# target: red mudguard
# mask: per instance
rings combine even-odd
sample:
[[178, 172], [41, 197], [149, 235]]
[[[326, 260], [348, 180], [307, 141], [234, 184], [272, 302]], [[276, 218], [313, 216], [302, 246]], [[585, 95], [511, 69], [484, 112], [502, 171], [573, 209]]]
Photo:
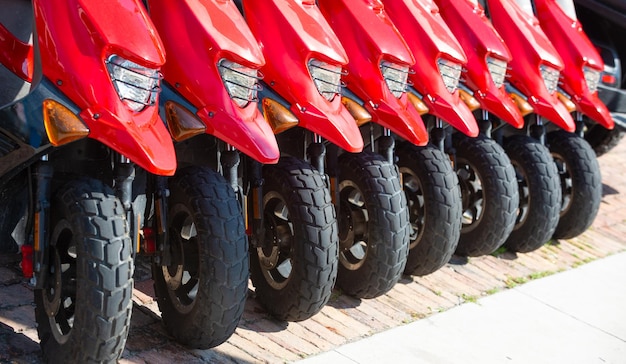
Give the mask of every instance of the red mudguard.
[[487, 56], [509, 63], [512, 57], [509, 50], [486, 16], [483, 8], [479, 3], [469, 0], [436, 0], [442, 16], [463, 48], [467, 57], [466, 85], [474, 92], [474, 96], [480, 103], [482, 108], [492, 113], [516, 128], [523, 128], [524, 120], [518, 108], [506, 92], [504, 85], [498, 88], [493, 81], [487, 65]]
[[411, 67], [415, 62], [404, 40], [385, 12], [382, 3], [378, 0], [318, 0], [319, 7], [337, 35], [348, 55], [350, 61], [347, 67], [348, 73], [344, 78], [348, 88], [365, 102], [365, 106], [372, 116], [374, 121], [391, 130], [403, 138], [417, 145], [425, 145], [428, 141], [428, 135], [420, 115], [409, 102], [405, 92], [399, 99], [395, 97], [387, 86], [380, 69], [381, 62], [386, 61], [405, 66]]
[[261, 69], [265, 76], [264, 81], [291, 104], [291, 110], [299, 120], [299, 125], [319, 135], [349, 152], [360, 152], [363, 147], [362, 137], [354, 119], [341, 102], [341, 98], [337, 96], [332, 101], [328, 101], [318, 92], [308, 70], [308, 63], [312, 58], [335, 65], [347, 65], [348, 58], [339, 41], [313, 0], [267, 0], [263, 1], [244, 1], [243, 6], [245, 16], [252, 32], [261, 45], [267, 64]]
[[79, 114], [90, 130], [89, 137], [99, 141], [119, 153], [129, 158], [139, 166], [154, 174], [173, 175], [176, 169], [176, 159], [171, 136], [159, 116], [157, 105], [149, 106], [140, 112], [133, 112], [121, 101], [115, 90], [106, 68], [105, 61], [110, 55], [115, 54], [143, 66], [157, 69], [165, 62], [165, 54], [160, 40], [141, 3], [137, 0], [90, 1], [86, 0], [48, 1], [34, 0], [33, 4], [43, 73], [49, 79], [83, 111]]
[[403, 36], [416, 60], [415, 71], [410, 78], [418, 92], [423, 95], [423, 100], [432, 114], [442, 119], [464, 134], [475, 137], [479, 132], [477, 123], [471, 111], [460, 98], [458, 91], [450, 93], [447, 89], [441, 77], [437, 64], [437, 59], [442, 58], [462, 65], [466, 64], [467, 60], [462, 48], [442, 18], [436, 5], [432, 0], [384, 0], [385, 9]]
[[564, 68], [562, 72], [562, 88], [571, 96], [579, 111], [586, 115], [606, 128], [611, 129], [615, 126], [609, 111], [602, 101], [598, 97], [597, 92], [589, 92], [582, 67], [588, 67], [603, 72], [604, 64], [601, 57], [584, 32], [579, 21], [568, 16], [557, 2], [553, 0], [535, 0], [536, 12], [541, 26], [545, 33], [550, 35], [550, 40], [564, 61]]
[[28, 82], [32, 82], [34, 61], [33, 47], [30, 45], [19, 40], [0, 23], [0, 64], [4, 65], [7, 69], [22, 79]]
[[169, 57], [162, 69], [166, 82], [176, 86], [177, 91], [198, 109], [198, 115], [207, 126], [207, 132], [232, 145], [247, 155], [264, 164], [277, 162], [280, 156], [277, 143], [271, 128], [259, 110], [255, 101], [242, 108], [236, 105], [231, 99], [222, 81], [218, 68], [218, 62], [223, 58], [253, 69], [258, 69], [266, 63], [260, 48], [242, 16], [232, 1], [208, 0], [182, 0], [176, 1], [148, 0], [150, 15], [162, 39]]
[[564, 105], [557, 98], [556, 94], [550, 94], [540, 73], [540, 65], [544, 64], [559, 70], [563, 70], [563, 63], [556, 50], [540, 27], [537, 19], [531, 14], [524, 11], [513, 0], [487, 0], [490, 16], [493, 24], [510, 49], [515, 49], [515, 54], [510, 64], [510, 82], [525, 95], [537, 114], [549, 120], [561, 128], [572, 133], [575, 129], [574, 121]]

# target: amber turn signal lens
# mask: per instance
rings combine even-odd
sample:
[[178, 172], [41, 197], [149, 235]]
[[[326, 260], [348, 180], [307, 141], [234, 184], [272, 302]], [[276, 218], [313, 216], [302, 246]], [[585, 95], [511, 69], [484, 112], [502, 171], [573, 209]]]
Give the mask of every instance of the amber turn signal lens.
[[479, 109], [481, 105], [479, 101], [466, 91], [461, 89], [459, 89], [459, 95], [461, 99], [468, 107], [471, 111], [473, 111]]
[[569, 113], [576, 111], [576, 106], [572, 100], [566, 95], [560, 92], [557, 92], [557, 96], [560, 102], [564, 104]]
[[430, 111], [429, 110], [425, 103], [417, 96], [412, 93], [407, 93], [410, 102], [420, 115], [424, 115], [428, 113]]
[[278, 102], [272, 99], [264, 98], [262, 102], [264, 117], [271, 127], [275, 135], [278, 134], [299, 124], [299, 121], [295, 115], [289, 110]]
[[167, 101], [165, 104], [166, 121], [173, 139], [178, 142], [188, 139], [196, 135], [202, 134], [206, 131], [206, 127], [204, 123], [188, 110], [180, 105], [172, 101]]
[[48, 99], [43, 102], [43, 109], [44, 125], [49, 139], [52, 145], [57, 146], [63, 145], [88, 136], [90, 132], [88, 128], [79, 117], [66, 107], [58, 102], [53, 100]]
[[522, 97], [521, 96], [511, 92], [510, 96], [514, 102], [517, 106], [523, 116], [525, 116], [533, 112], [534, 110], [532, 106]]
[[343, 95], [342, 99], [342, 103], [354, 118], [358, 126], [364, 125], [366, 123], [371, 121], [372, 117], [366, 109], [360, 105], [355, 101]]

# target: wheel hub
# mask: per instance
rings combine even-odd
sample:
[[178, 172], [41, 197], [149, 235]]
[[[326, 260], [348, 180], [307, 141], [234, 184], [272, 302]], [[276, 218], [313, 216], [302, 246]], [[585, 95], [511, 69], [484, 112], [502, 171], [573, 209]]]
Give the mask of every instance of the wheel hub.
[[356, 270], [363, 264], [367, 255], [367, 249], [368, 223], [369, 217], [366, 205], [361, 192], [349, 181], [345, 181], [340, 184], [341, 205], [339, 216], [339, 223], [340, 261], [345, 268], [352, 270]]
[[462, 218], [462, 231], [467, 231], [473, 229], [482, 218], [484, 199], [484, 193], [480, 178], [474, 168], [467, 162], [459, 160], [457, 166], [457, 177], [458, 175], [461, 190], [463, 211]]

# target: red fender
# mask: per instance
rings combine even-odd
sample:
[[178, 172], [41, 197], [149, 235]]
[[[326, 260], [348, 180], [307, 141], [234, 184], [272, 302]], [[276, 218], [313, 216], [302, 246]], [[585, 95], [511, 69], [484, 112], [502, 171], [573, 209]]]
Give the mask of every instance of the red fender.
[[232, 101], [222, 81], [217, 63], [224, 58], [249, 68], [258, 69], [266, 63], [259, 45], [250, 31], [243, 17], [232, 1], [208, 0], [186, 0], [174, 1], [152, 0], [148, 1], [151, 17], [164, 43], [169, 59], [162, 69], [166, 81], [172, 85], [176, 85], [176, 90], [199, 110], [198, 115], [207, 126], [207, 132], [232, 145], [247, 155], [264, 164], [277, 162], [280, 154], [273, 131], [259, 110], [255, 101], [242, 108]]
[[558, 100], [556, 94], [550, 94], [546, 87], [540, 72], [540, 65], [544, 64], [560, 71], [563, 69], [563, 62], [558, 53], [540, 27], [538, 21], [533, 15], [526, 12], [522, 9], [512, 0], [487, 0], [491, 20], [495, 28], [502, 37], [510, 49], [514, 49], [519, 53], [514, 56], [510, 64], [510, 80], [513, 85], [528, 97], [528, 101], [537, 114], [544, 117], [566, 131], [571, 132], [575, 130], [574, 121], [564, 105]]
[[130, 159], [142, 168], [154, 174], [173, 175], [176, 169], [176, 158], [170, 134], [158, 114], [158, 105], [149, 106], [138, 112], [134, 112], [121, 101], [115, 90], [106, 68], [105, 61], [110, 55], [115, 54], [143, 66], [155, 69], [163, 65], [165, 54], [160, 40], [141, 3], [137, 0], [92, 1], [74, 0], [58, 2], [34, 0], [33, 4], [43, 73], [49, 79], [83, 111], [79, 114], [90, 130], [89, 137], [97, 140]]
[[493, 81], [487, 65], [487, 56], [509, 63], [512, 58], [509, 50], [500, 36], [493, 27], [479, 3], [468, 0], [436, 0], [443, 18], [463, 48], [468, 59], [465, 85], [474, 91], [474, 96], [480, 103], [482, 108], [492, 113], [516, 128], [523, 128], [524, 120], [518, 108], [506, 92], [503, 84], [499, 89]]
[[[378, 0], [318, 0], [318, 4], [322, 12], [335, 31], [348, 55], [350, 62], [347, 66], [348, 74], [344, 78], [348, 88], [365, 102], [365, 106], [372, 116], [372, 120], [391, 130], [403, 138], [417, 145], [425, 145], [428, 141], [428, 135], [420, 115], [409, 102], [405, 92], [399, 99], [395, 97], [388, 88], [381, 72], [380, 64], [383, 60], [409, 67], [413, 65], [415, 61], [404, 40], [385, 12], [382, 3]], [[352, 31], [343, 31], [348, 28]]]
[[349, 152], [360, 152], [363, 147], [362, 137], [353, 117], [343, 105], [339, 96], [330, 101], [326, 100], [318, 91], [308, 71], [308, 62], [313, 58], [330, 64], [342, 66], [348, 64], [348, 58], [338, 39], [313, 0], [266, 0], [264, 1], [243, 1], [243, 7], [245, 16], [249, 26], [262, 48], [267, 63], [262, 69], [267, 83], [291, 104], [291, 110], [299, 120], [299, 125], [319, 135]]
[[33, 46], [21, 41], [10, 32], [0, 23], [0, 64], [4, 65], [7, 69], [22, 79], [28, 82], [32, 82], [34, 59]]
[[583, 30], [579, 21], [575, 18], [570, 18], [557, 2], [553, 0], [535, 0], [537, 17], [544, 32], [550, 35], [550, 40], [564, 61], [564, 68], [562, 72], [562, 88], [571, 96], [579, 111], [586, 115], [606, 128], [611, 130], [615, 125], [608, 109], [598, 97], [597, 91], [592, 93], [587, 86], [584, 74], [583, 67], [589, 67], [601, 73], [605, 67], [601, 57]]
[[437, 5], [431, 0], [384, 0], [385, 9], [403, 36], [416, 60], [415, 71], [410, 78], [418, 92], [423, 95], [423, 100], [432, 114], [444, 120], [461, 132], [470, 136], [477, 136], [479, 131], [477, 123], [472, 113], [465, 103], [461, 100], [458, 91], [450, 93], [447, 89], [441, 77], [436, 61], [441, 58], [463, 65], [467, 64], [467, 59], [460, 45], [440, 15]]

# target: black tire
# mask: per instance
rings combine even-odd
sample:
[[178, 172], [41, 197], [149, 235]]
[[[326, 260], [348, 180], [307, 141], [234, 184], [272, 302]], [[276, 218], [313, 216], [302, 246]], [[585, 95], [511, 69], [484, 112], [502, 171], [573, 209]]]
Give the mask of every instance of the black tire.
[[456, 249], [460, 235], [462, 206], [460, 189], [457, 176], [453, 169], [449, 159], [443, 152], [430, 145], [423, 147], [418, 147], [406, 142], [398, 143], [396, 151], [400, 173], [402, 174], [403, 188], [408, 200], [411, 231], [409, 253], [404, 273], [422, 276], [429, 274], [439, 269], [449, 261]]
[[409, 243], [409, 218], [406, 198], [403, 192], [398, 172], [395, 166], [386, 161], [382, 156], [369, 152], [355, 154], [346, 153], [339, 156], [339, 191], [340, 199], [338, 215], [339, 227], [339, 268], [336, 285], [345, 293], [358, 298], [374, 298], [388, 292], [400, 279], [405, 268]]
[[536, 140], [527, 136], [519, 135], [506, 138], [504, 142], [504, 148], [515, 169], [519, 190], [519, 206], [515, 226], [504, 245], [508, 250], [525, 253], [538, 249], [551, 239], [558, 223], [561, 200], [561, 190], [558, 172], [548, 149]]
[[626, 134], [620, 127], [616, 126], [611, 130], [605, 128], [601, 125], [597, 124], [588, 125], [584, 138], [590, 145], [598, 157], [607, 153], [615, 147], [616, 147]]
[[80, 179], [68, 183], [55, 192], [51, 208], [51, 234], [49, 254], [50, 267], [44, 288], [35, 290], [35, 312], [41, 348], [47, 361], [53, 363], [76, 363], [99, 362], [115, 363], [122, 355], [129, 329], [132, 306], [133, 271], [132, 244], [123, 206], [110, 188], [96, 180]]
[[461, 234], [455, 254], [463, 256], [478, 256], [492, 253], [502, 245], [514, 227], [519, 198], [516, 178], [514, 169], [504, 151], [496, 142], [481, 135], [475, 138], [470, 138], [457, 132], [452, 139], [456, 150], [456, 170], [461, 188], [463, 206]]
[[168, 200], [168, 233], [172, 260], [168, 267], [154, 264], [152, 268], [158, 305], [162, 313], [162, 319], [168, 331], [178, 342], [193, 348], [206, 349], [219, 345], [228, 339], [235, 330], [244, 311], [249, 275], [248, 247], [244, 221], [240, 205], [232, 188], [221, 175], [207, 168], [197, 167], [188, 167], [179, 172], [169, 180], [170, 196]]
[[562, 199], [560, 217], [553, 239], [570, 239], [583, 233], [593, 222], [598, 212], [602, 196], [602, 181], [599, 166], [595, 154], [587, 142], [582, 138], [574, 134], [563, 131], [549, 132], [547, 140], [551, 154], [555, 162], [560, 176], [562, 191]]
[[338, 233], [336, 216], [330, 193], [322, 177], [310, 164], [292, 157], [284, 157], [275, 165], [267, 165], [263, 167], [264, 184], [263, 197], [265, 232], [263, 245], [252, 249], [250, 262], [252, 283], [256, 288], [256, 296], [270, 314], [281, 320], [290, 321], [300, 321], [309, 318], [321, 310], [328, 301], [336, 281], [338, 265]]

